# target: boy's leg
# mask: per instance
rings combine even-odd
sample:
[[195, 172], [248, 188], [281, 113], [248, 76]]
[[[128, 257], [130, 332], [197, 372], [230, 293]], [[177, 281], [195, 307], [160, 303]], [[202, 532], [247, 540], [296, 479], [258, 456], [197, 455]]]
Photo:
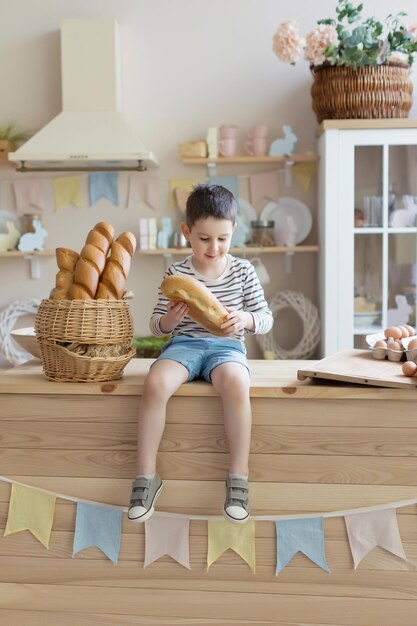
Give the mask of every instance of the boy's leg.
[[152, 475], [155, 471], [157, 454], [165, 423], [167, 402], [179, 387], [187, 381], [189, 374], [185, 366], [175, 361], [166, 359], [158, 361], [152, 366], [145, 380], [143, 392], [139, 410], [137, 434], [137, 449], [138, 453], [136, 475]]
[[182, 384], [188, 379], [188, 370], [178, 362], [171, 360], [161, 360], [154, 364], [146, 378], [139, 412], [137, 437], [138, 449], [137, 476], [132, 485], [132, 491], [128, 515], [128, 519], [135, 522], [144, 522], [151, 516], [154, 510], [154, 504], [162, 489], [163, 484], [159, 476], [155, 471], [157, 454], [165, 423], [166, 407], [168, 401], [178, 388]]
[[228, 362], [216, 367], [211, 374], [213, 386], [222, 398], [223, 405], [225, 429], [230, 451], [229, 476], [226, 485], [226, 499], [224, 509], [224, 516], [230, 521], [236, 523], [245, 523], [250, 516], [248, 498], [248, 466], [251, 438], [251, 408], [249, 394], [250, 383], [249, 378], [249, 373], [246, 367], [240, 363]]

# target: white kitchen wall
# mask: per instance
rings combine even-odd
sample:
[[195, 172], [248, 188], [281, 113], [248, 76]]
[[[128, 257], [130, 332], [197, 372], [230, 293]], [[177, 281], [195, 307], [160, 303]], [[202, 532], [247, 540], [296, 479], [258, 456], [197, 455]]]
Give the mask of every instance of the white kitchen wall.
[[[288, 19], [297, 20], [303, 33], [313, 28], [317, 19], [334, 16], [336, 0], [317, 0], [313, 3], [297, 0], [287, 3], [270, 0], [147, 0], [22, 0], [15, 2], [0, 0], [0, 54], [2, 70], [0, 125], [15, 119], [20, 128], [37, 130], [60, 112], [60, 70], [59, 29], [62, 18], [114, 16], [120, 25], [123, 110], [140, 132], [146, 145], [158, 155], [161, 164], [157, 173], [164, 182], [171, 177], [206, 177], [205, 168], [183, 166], [177, 155], [177, 145], [184, 141], [204, 138], [208, 127], [232, 122], [240, 127], [240, 150], [248, 130], [256, 122], [268, 123], [274, 137], [281, 136], [283, 123], [290, 124], [299, 136], [296, 152], [315, 151], [317, 122], [311, 109], [310, 90], [312, 81], [307, 62], [301, 61], [294, 67], [279, 62], [271, 50], [272, 37], [279, 22]], [[89, 229], [100, 220], [110, 220], [119, 232], [128, 228], [137, 234], [138, 217], [170, 215], [177, 224], [181, 217], [176, 211], [167, 209], [167, 182], [161, 205], [155, 213], [144, 204], [134, 210], [125, 208], [127, 175], [120, 176], [120, 207], [115, 207], [106, 201], [82, 209], [67, 207], [54, 214], [52, 193], [42, 220], [49, 234], [45, 247], [67, 246], [79, 250]], [[15, 299], [46, 297], [53, 284], [57, 269], [53, 258], [41, 259], [41, 280], [31, 280], [27, 261], [0, 258], [0, 311]], [[148, 321], [164, 269], [163, 258], [136, 255], [128, 282], [136, 297], [132, 304], [136, 334], [148, 334]], [[295, 255], [293, 274], [285, 274], [283, 255], [264, 255], [263, 261], [274, 278], [266, 291], [268, 297], [282, 289], [299, 289], [317, 304], [317, 255]], [[404, 11], [409, 14], [409, 23], [417, 22], [415, 0], [365, 0], [365, 13], [383, 19], [389, 13]], [[14, 210], [11, 182], [24, 176], [4, 169], [0, 171], [0, 210]], [[282, 317], [282, 330], [277, 329], [276, 336], [281, 345], [301, 332], [299, 321], [290, 314]], [[307, 203], [316, 216], [315, 182], [307, 195], [297, 186], [291, 189], [282, 188], [282, 195], [294, 195]], [[229, 167], [217, 174], [245, 174], [266, 169], [258, 166], [242, 169]], [[249, 344], [249, 355], [255, 357], [260, 354], [253, 339]], [[317, 223], [305, 243], [317, 243]], [[247, 196], [247, 179], [240, 179], [240, 193]], [[417, 106], [415, 102], [410, 117], [416, 117]], [[52, 175], [39, 175], [50, 181]]]

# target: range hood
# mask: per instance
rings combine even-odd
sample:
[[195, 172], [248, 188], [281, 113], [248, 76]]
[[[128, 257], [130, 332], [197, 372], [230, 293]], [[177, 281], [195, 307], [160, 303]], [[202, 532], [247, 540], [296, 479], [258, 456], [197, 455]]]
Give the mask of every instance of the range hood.
[[137, 132], [129, 123], [120, 110], [120, 92], [118, 46], [118, 26], [114, 18], [64, 19], [61, 28], [61, 58], [63, 111], [17, 150], [9, 154], [9, 160], [17, 163], [16, 170], [22, 172], [45, 171], [117, 171], [127, 170], [143, 171], [149, 167], [158, 165], [155, 155], [144, 146]]

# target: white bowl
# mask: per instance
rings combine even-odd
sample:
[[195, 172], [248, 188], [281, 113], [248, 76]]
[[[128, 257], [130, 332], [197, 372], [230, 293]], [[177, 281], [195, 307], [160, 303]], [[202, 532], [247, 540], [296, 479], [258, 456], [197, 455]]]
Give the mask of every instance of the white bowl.
[[41, 354], [39, 345], [35, 335], [35, 329], [32, 327], [27, 327], [13, 330], [9, 332], [13, 339], [17, 343], [26, 351], [35, 357], [41, 359]]

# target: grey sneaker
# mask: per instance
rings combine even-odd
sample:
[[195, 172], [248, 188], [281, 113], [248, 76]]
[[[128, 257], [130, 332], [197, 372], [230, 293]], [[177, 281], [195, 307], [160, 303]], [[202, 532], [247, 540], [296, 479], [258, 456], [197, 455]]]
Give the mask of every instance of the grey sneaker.
[[238, 524], [243, 524], [249, 519], [250, 515], [248, 500], [249, 485], [247, 480], [239, 478], [235, 478], [229, 477], [226, 483], [226, 498], [224, 508], [224, 517], [230, 522]]
[[154, 511], [154, 505], [163, 488], [163, 484], [161, 479], [157, 473], [156, 473], [152, 480], [144, 477], [140, 477], [135, 479], [132, 484], [132, 490], [129, 509], [127, 515], [129, 520], [135, 522], [143, 522], [150, 518]]

